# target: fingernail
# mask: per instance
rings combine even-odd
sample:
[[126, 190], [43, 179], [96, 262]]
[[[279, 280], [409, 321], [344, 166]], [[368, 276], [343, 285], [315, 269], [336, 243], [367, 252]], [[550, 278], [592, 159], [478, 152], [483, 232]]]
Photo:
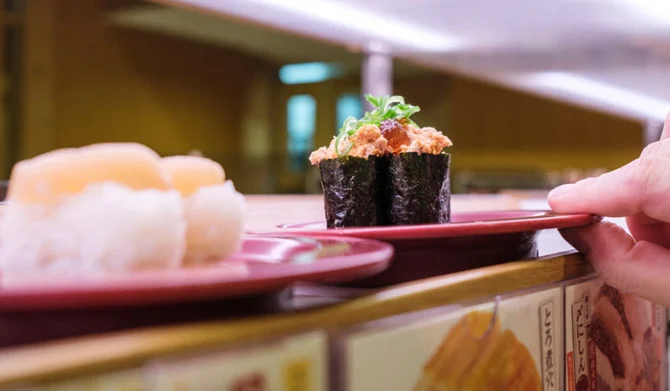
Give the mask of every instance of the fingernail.
[[552, 198], [561, 197], [565, 195], [573, 189], [574, 185], [572, 184], [566, 184], [558, 187], [552, 190], [548, 195], [548, 197]]

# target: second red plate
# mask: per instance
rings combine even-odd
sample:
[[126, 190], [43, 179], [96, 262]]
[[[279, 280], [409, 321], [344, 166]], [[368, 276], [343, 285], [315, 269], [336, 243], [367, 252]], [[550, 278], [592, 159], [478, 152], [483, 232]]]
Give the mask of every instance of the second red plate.
[[389, 226], [364, 227], [327, 229], [325, 222], [312, 222], [280, 225], [279, 227], [293, 234], [307, 235], [311, 236], [336, 235], [391, 241], [400, 240], [430, 239], [511, 233], [533, 231], [545, 229], [567, 228], [588, 225], [600, 220], [600, 217], [588, 214], [557, 214], [550, 211], [519, 210], [452, 213], [452, 222], [444, 224]]
[[600, 220], [600, 217], [587, 214], [557, 214], [550, 211], [526, 210], [511, 210], [504, 211], [452, 213], [452, 222], [444, 224], [367, 227], [327, 229], [325, 222], [313, 222], [294, 224], [287, 224], [279, 226], [280, 231], [296, 235], [317, 236], [343, 236], [373, 239], [387, 242], [395, 247], [396, 253], [391, 267], [382, 273], [357, 283], [367, 286], [381, 286], [506, 262], [534, 258], [539, 254], [535, 237], [538, 230], [567, 228], [589, 225]]

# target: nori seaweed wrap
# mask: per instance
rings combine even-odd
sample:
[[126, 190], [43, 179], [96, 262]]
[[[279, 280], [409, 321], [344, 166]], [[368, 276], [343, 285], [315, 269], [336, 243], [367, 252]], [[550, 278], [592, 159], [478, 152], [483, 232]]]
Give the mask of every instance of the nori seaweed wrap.
[[338, 158], [322, 160], [319, 164], [319, 168], [324, 197], [327, 228], [335, 228], [384, 225], [385, 211], [382, 198], [383, 181], [384, 177], [380, 173], [382, 159], [375, 156], [371, 156], [367, 158], [348, 156]]
[[387, 155], [386, 190], [384, 196], [387, 212], [387, 220], [393, 225], [429, 224], [446, 223], [450, 221], [450, 198], [451, 194], [450, 181], [450, 155], [446, 153], [434, 154], [426, 153], [407, 152]]

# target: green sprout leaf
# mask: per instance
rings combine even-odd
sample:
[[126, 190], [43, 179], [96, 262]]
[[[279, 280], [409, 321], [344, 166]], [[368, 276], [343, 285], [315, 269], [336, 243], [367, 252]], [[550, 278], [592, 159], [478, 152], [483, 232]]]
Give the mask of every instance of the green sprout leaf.
[[383, 106], [384, 111], [386, 111], [392, 109], [392, 107], [396, 105], [405, 104], [404, 98], [401, 96], [393, 96], [389, 97], [386, 97], [384, 107]]
[[365, 97], [366, 100], [373, 106], [378, 109], [379, 108], [383, 105], [383, 100], [382, 102], [383, 97], [376, 97], [369, 94], [366, 94]]
[[342, 156], [347, 154], [353, 146], [351, 142], [349, 148], [344, 152], [339, 151], [339, 144], [342, 138], [345, 136], [349, 137], [355, 134], [355, 133], [359, 128], [359, 121], [355, 118], [350, 116], [345, 119], [343, 125], [340, 129], [337, 137], [335, 141], [335, 150], [338, 156]]
[[359, 120], [353, 117], [348, 117], [344, 122], [335, 141], [335, 150], [338, 156], [346, 156], [353, 147], [353, 143], [350, 144], [346, 151], [342, 152], [338, 147], [343, 137], [352, 137], [361, 126], [370, 124], [378, 126], [385, 120], [404, 120], [416, 125], [410, 118], [414, 114], [420, 111], [420, 107], [405, 103], [404, 97], [398, 95], [390, 96], [374, 96], [366, 93], [365, 98], [374, 108], [371, 112], [365, 112], [364, 116]]

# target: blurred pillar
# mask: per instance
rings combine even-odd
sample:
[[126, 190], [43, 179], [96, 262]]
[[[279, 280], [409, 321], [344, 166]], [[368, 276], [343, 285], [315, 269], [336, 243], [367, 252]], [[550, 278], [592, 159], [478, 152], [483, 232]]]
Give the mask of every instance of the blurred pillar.
[[[362, 67], [362, 94], [370, 94], [378, 96], [383, 95], [392, 95], [393, 89], [393, 58], [385, 46], [377, 43], [373, 43], [368, 48], [364, 56]], [[368, 103], [365, 101], [363, 102], [367, 111], [372, 109]]]
[[236, 178], [236, 186], [238, 181], [241, 188], [254, 193], [272, 193], [272, 183], [270, 183], [269, 162], [272, 152], [272, 93], [272, 77], [274, 73], [266, 69], [261, 69], [254, 74], [246, 89], [244, 111], [242, 118], [242, 153], [226, 163], [238, 168], [237, 172], [254, 172], [255, 175]]
[[263, 69], [254, 74], [247, 86], [245, 98], [244, 113], [242, 116], [242, 150], [245, 158], [262, 159], [270, 155], [271, 151], [271, 125], [272, 121], [270, 109], [272, 104], [271, 99], [271, 78], [272, 74], [267, 70]]
[[22, 126], [19, 143], [20, 147], [20, 159], [29, 158], [53, 149], [55, 136], [54, 131], [54, 102], [53, 98], [55, 45], [55, 12], [57, 5], [55, 0], [32, 0], [26, 2], [24, 34], [24, 41], [22, 83], [22, 115], [21, 120]]

